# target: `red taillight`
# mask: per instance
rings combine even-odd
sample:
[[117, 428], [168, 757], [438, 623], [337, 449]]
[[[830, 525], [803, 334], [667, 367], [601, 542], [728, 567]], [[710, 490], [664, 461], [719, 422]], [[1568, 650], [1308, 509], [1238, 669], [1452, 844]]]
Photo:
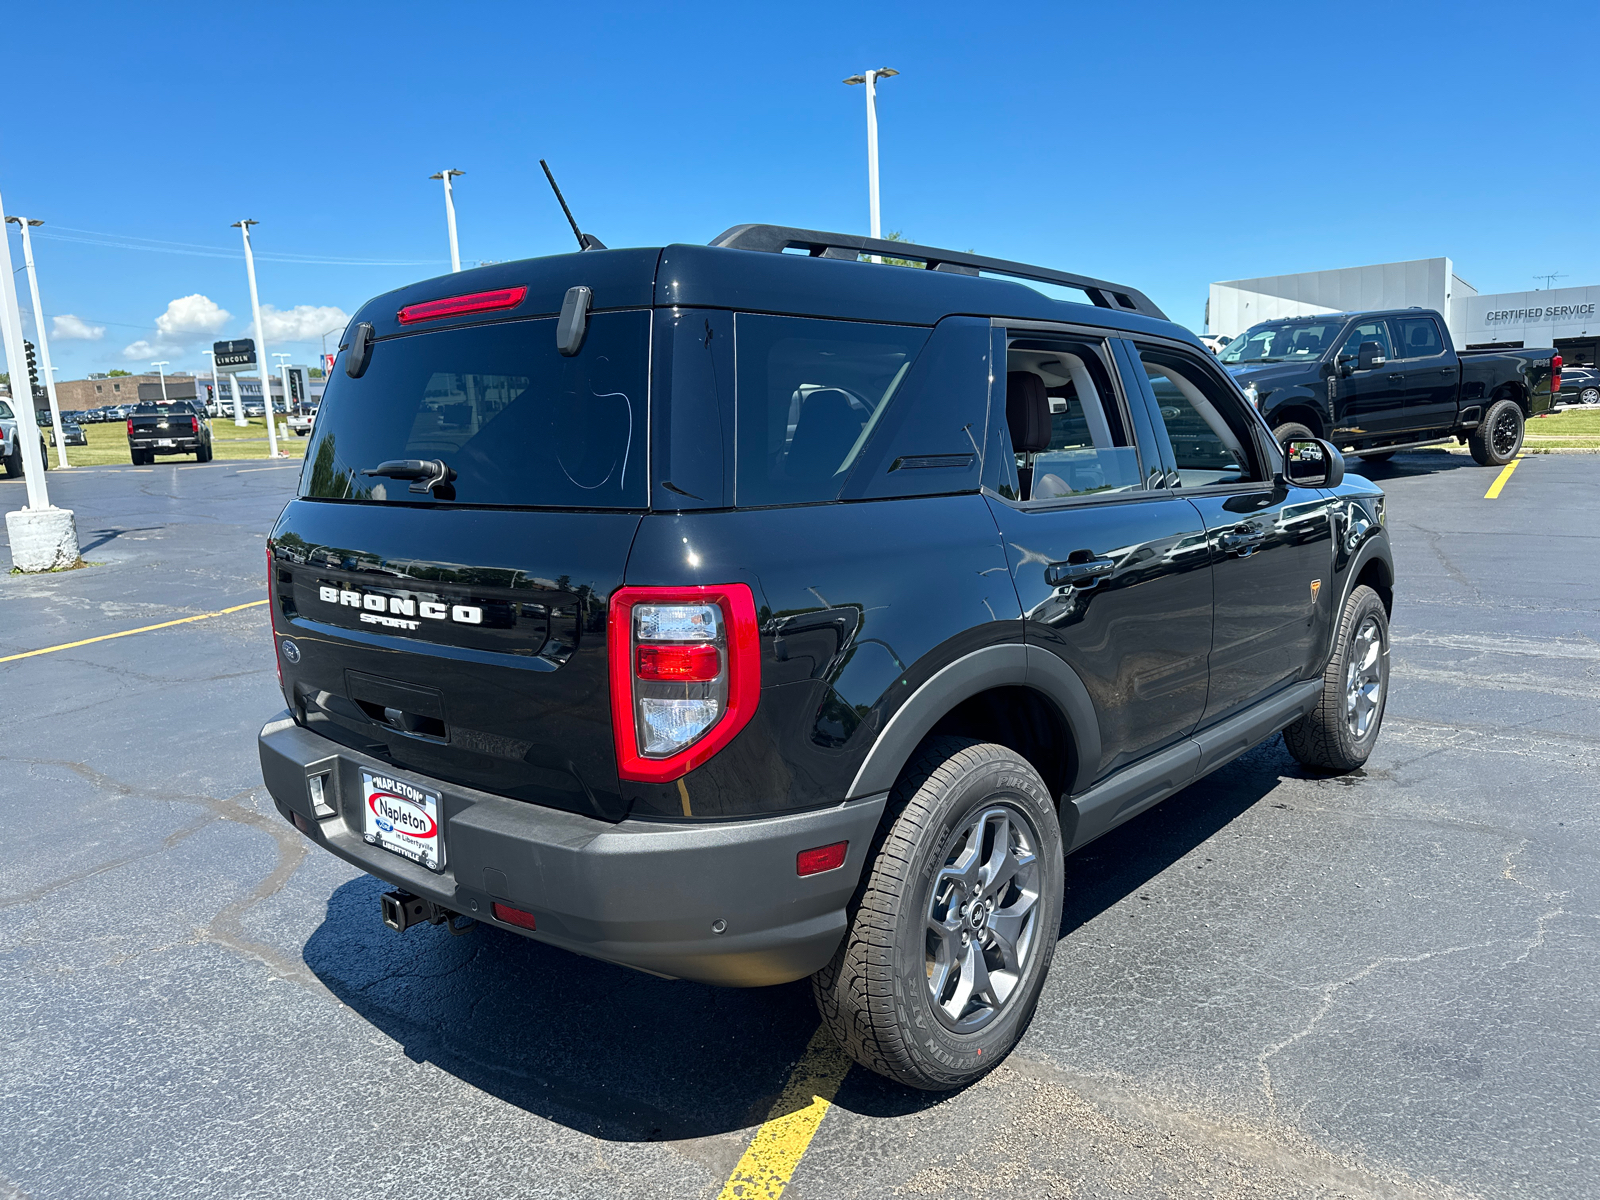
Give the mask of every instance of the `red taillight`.
[[131, 416], [127, 421], [127, 433], [131, 436], [134, 431]]
[[199, 427], [198, 418], [194, 416], [191, 416], [191, 426], [193, 435], [198, 436]]
[[635, 676], [642, 680], [677, 682], [703, 682], [715, 680], [720, 672], [720, 653], [714, 645], [639, 645], [636, 652]]
[[514, 308], [522, 302], [527, 292], [526, 286], [515, 287], [462, 295], [408, 305], [398, 311], [398, 320], [402, 325], [454, 316]]
[[847, 840], [798, 852], [796, 869], [798, 875], [803, 877], [838, 869], [844, 864], [848, 845]]
[[753, 596], [747, 584], [695, 587], [630, 587], [617, 590], [610, 600], [608, 630], [612, 712], [619, 776], [642, 782], [671, 782], [701, 765], [726, 746], [754, 715], [760, 696], [759, 636]]
[[492, 902], [491, 909], [493, 916], [500, 921], [530, 930], [537, 930], [535, 915], [499, 902]]
[[1561, 384], [1561, 375], [1563, 364], [1563, 356], [1558, 353], [1553, 356], [1552, 363], [1552, 376], [1551, 387], [1552, 395], [1559, 392]]

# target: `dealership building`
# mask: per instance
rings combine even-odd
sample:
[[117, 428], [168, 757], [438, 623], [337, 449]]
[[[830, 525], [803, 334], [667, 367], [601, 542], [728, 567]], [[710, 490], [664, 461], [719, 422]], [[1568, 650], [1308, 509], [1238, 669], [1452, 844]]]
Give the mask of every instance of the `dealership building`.
[[1596, 364], [1600, 341], [1600, 285], [1483, 295], [1457, 274], [1450, 258], [1435, 258], [1323, 271], [1212, 283], [1206, 309], [1207, 329], [1218, 334], [1233, 336], [1262, 321], [1332, 312], [1422, 307], [1440, 311], [1457, 346], [1469, 348], [1557, 347], [1569, 366]]

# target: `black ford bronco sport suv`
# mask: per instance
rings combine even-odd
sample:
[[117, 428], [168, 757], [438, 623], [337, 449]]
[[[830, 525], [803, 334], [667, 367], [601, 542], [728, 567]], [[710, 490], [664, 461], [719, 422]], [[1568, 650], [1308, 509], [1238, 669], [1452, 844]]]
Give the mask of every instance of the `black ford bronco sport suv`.
[[[840, 1043], [867, 1067], [920, 1088], [956, 1088], [997, 1064], [1027, 1026], [1058, 938], [1066, 855], [1278, 732], [1302, 764], [1353, 770], [1370, 754], [1384, 712], [1393, 572], [1381, 493], [1316, 438], [1280, 445], [1210, 354], [1135, 289], [1042, 268], [917, 246], [769, 226], [738, 226], [708, 246], [602, 250], [489, 266], [400, 289], [366, 304], [344, 336], [297, 491], [269, 537], [270, 612], [287, 709], [260, 733], [263, 774], [280, 813], [328, 851], [396, 886], [383, 900], [389, 924], [474, 920], [655, 974], [741, 987], [811, 978], [822, 1016]], [[1050, 298], [1032, 283], [1074, 290], [1081, 304]]]

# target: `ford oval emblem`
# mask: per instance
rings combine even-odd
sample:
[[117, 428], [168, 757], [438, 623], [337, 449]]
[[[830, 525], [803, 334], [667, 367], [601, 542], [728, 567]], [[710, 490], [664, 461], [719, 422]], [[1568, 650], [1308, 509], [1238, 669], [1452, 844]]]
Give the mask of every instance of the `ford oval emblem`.
[[283, 656], [290, 664], [297, 664], [300, 660], [301, 655], [297, 645], [292, 641], [288, 639], [284, 639], [280, 645]]

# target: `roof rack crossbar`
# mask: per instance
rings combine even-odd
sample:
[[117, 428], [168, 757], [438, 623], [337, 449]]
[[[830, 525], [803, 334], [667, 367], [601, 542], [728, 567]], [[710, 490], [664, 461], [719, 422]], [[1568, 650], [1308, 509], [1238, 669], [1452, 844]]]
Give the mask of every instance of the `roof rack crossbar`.
[[1084, 292], [1094, 306], [1133, 312], [1164, 320], [1168, 318], [1144, 293], [1125, 285], [1043, 267], [898, 241], [764, 224], [747, 224], [731, 227], [708, 244], [714, 247], [781, 253], [790, 250], [805, 250], [810, 256], [854, 261], [866, 254], [924, 263], [925, 270], [976, 276], [979, 272], [1068, 287]]

